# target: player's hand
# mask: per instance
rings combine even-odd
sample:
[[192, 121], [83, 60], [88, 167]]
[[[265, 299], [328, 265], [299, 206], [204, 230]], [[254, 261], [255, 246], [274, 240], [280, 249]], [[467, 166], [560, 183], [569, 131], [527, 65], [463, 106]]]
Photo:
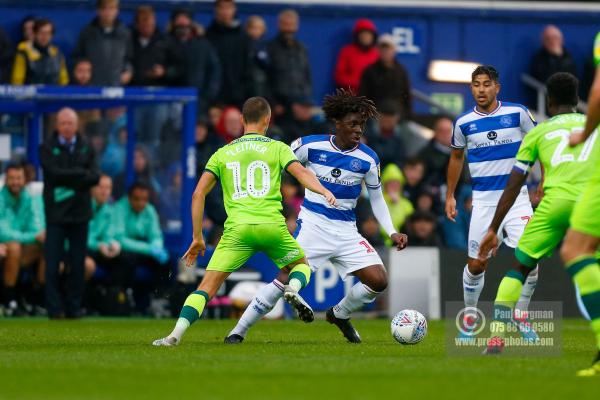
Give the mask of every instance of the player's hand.
[[202, 237], [198, 239], [193, 239], [193, 240], [188, 249], [181, 259], [185, 261], [186, 267], [190, 267], [195, 264], [198, 255], [204, 256], [206, 248], [206, 245]]
[[328, 203], [330, 205], [336, 207], [338, 206], [337, 200], [333, 194], [328, 190], [326, 189], [323, 195]]
[[390, 237], [394, 245], [398, 251], [400, 251], [407, 247], [408, 241], [408, 237], [406, 234], [400, 233], [395, 233], [390, 236]]
[[487, 233], [481, 242], [479, 247], [479, 251], [478, 258], [481, 260], [487, 260], [488, 256], [491, 250], [493, 256], [495, 256], [498, 248], [499, 239], [496, 233], [492, 231], [488, 231]]
[[575, 131], [577, 132], [572, 132], [569, 138], [569, 145], [570, 147], [574, 147], [584, 142], [586, 138], [585, 137], [583, 133], [583, 131]]
[[458, 214], [457, 210], [456, 209], [456, 200], [453, 195], [448, 197], [446, 197], [445, 210], [447, 218], [453, 222], [457, 222], [456, 221], [455, 219]]

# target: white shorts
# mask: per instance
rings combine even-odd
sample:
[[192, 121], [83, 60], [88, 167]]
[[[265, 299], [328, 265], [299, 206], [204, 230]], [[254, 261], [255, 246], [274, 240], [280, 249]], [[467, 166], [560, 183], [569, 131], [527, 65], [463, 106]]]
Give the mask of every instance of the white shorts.
[[313, 272], [325, 264], [332, 264], [337, 270], [342, 279], [346, 279], [351, 274], [356, 271], [372, 265], [384, 265], [377, 252], [370, 244], [355, 228], [344, 231], [327, 229], [315, 224], [302, 220], [298, 220], [298, 226], [296, 239], [304, 251], [309, 264]]
[[[517, 201], [509, 211], [500, 226], [498, 233], [500, 244], [504, 243], [509, 247], [516, 248], [526, 226], [533, 214], [533, 210], [529, 201], [520, 201], [517, 197]], [[468, 238], [468, 257], [478, 259], [479, 247], [481, 241], [487, 233], [489, 227], [493, 219], [497, 206], [473, 205]]]

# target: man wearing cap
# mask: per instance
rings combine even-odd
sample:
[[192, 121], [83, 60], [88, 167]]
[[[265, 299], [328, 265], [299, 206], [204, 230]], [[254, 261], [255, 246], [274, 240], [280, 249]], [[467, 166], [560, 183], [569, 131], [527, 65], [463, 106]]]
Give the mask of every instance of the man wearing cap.
[[408, 74], [405, 68], [396, 59], [396, 44], [393, 37], [389, 34], [383, 34], [378, 39], [379, 59], [373, 64], [365, 69], [361, 78], [359, 88], [359, 94], [367, 97], [375, 102], [378, 108], [385, 99], [394, 99], [398, 104], [401, 119], [410, 119], [412, 112], [412, 103], [410, 91], [410, 84]]

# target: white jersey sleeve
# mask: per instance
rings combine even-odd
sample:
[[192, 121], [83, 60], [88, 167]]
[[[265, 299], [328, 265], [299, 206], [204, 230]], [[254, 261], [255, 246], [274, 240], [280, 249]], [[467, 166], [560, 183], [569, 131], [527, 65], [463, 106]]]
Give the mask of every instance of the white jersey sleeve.
[[290, 144], [290, 146], [292, 150], [295, 154], [298, 159], [303, 165], [307, 162], [308, 158], [308, 146], [303, 146], [302, 139], [303, 138], [298, 138]]
[[527, 108], [523, 107], [522, 106], [520, 113], [520, 126], [523, 133], [527, 133], [537, 125], [537, 123], [533, 116]]
[[451, 147], [453, 148], [460, 149], [464, 149], [466, 146], [466, 139], [459, 124], [459, 120], [456, 120], [453, 127], [453, 131], [451, 141]]
[[378, 160], [374, 160], [371, 164], [369, 171], [365, 174], [364, 179], [367, 188], [371, 189], [375, 189], [381, 187], [380, 170], [380, 165]]

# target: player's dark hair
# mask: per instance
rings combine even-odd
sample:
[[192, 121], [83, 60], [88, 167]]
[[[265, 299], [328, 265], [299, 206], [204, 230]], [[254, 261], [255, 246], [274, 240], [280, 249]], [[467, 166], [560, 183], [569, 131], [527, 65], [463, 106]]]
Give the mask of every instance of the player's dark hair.
[[361, 114], [365, 119], [373, 118], [377, 118], [379, 114], [373, 101], [364, 96], [357, 96], [350, 90], [345, 89], [337, 89], [335, 93], [330, 95], [325, 96], [323, 104], [323, 110], [327, 119], [332, 120], [341, 120], [347, 115], [352, 113]]
[[487, 75], [492, 81], [497, 83], [499, 80], [499, 74], [497, 70], [493, 66], [489, 65], [480, 65], [473, 71], [472, 76], [472, 81], [474, 80], [476, 76], [481, 75]]
[[578, 90], [579, 82], [577, 78], [571, 74], [566, 72], [559, 72], [554, 74], [548, 79], [546, 84], [548, 97], [550, 101], [556, 105], [563, 105], [576, 106], [579, 100], [578, 95]]
[[151, 192], [151, 187], [148, 183], [141, 181], [137, 181], [132, 184], [131, 185], [128, 190], [128, 197], [132, 197], [131, 196], [135, 190], [143, 190], [149, 192]]
[[246, 123], [258, 123], [262, 119], [270, 115], [271, 113], [271, 109], [268, 102], [265, 98], [256, 96], [258, 97], [252, 97], [245, 101], [242, 108], [242, 112], [243, 118]]

